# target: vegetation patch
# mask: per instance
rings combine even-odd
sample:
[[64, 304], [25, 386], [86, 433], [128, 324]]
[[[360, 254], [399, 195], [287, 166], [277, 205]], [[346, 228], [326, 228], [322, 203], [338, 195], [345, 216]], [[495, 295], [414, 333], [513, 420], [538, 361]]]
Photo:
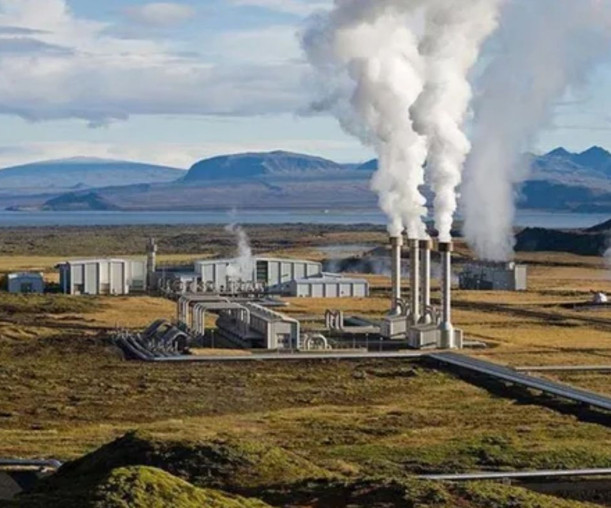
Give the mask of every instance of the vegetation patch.
[[162, 508], [170, 506], [174, 508], [264, 508], [270, 506], [258, 500], [249, 499], [211, 489], [201, 489], [162, 470], [149, 467], [136, 466], [114, 469], [105, 474], [80, 477], [69, 484], [63, 484], [61, 488], [35, 492], [22, 496], [13, 503], [14, 507], [43, 508], [58, 506], [65, 508]]

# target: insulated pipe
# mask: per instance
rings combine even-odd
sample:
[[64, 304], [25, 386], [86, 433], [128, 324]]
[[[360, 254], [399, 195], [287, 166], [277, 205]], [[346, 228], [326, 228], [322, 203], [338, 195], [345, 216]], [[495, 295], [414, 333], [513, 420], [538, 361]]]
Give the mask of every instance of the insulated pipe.
[[441, 338], [441, 347], [445, 349], [452, 349], [456, 348], [454, 328], [451, 322], [451, 258], [453, 247], [451, 242], [439, 242], [438, 249], [440, 254], [441, 268], [441, 290], [442, 294], [441, 303], [442, 303], [440, 327], [439, 327]]
[[426, 324], [430, 321], [430, 316], [427, 310], [430, 306], [431, 280], [431, 244], [430, 240], [420, 240], [419, 244], [420, 250], [420, 258], [421, 268], [420, 272], [421, 282], [421, 310], [422, 318]]
[[401, 253], [403, 242], [402, 236], [390, 237], [391, 245], [391, 259], [392, 281], [392, 291], [391, 312], [396, 315], [400, 315], [400, 308], [399, 303], [401, 299], [401, 260], [402, 262]]
[[419, 240], [415, 239], [409, 239], [410, 251], [410, 269], [411, 275], [410, 279], [411, 293], [410, 310], [411, 308], [411, 325], [418, 325], [420, 318], [420, 278], [419, 247]]

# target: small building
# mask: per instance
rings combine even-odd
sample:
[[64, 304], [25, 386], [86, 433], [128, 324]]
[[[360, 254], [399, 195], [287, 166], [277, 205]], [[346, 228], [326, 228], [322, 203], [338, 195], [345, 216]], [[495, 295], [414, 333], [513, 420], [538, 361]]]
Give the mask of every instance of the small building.
[[60, 287], [65, 294], [76, 295], [126, 295], [133, 291], [137, 292], [146, 290], [146, 262], [110, 258], [112, 259], [94, 259], [72, 260], [56, 265], [60, 273]]
[[289, 291], [289, 295], [294, 297], [315, 298], [348, 298], [369, 297], [369, 284], [367, 280], [363, 279], [359, 279], [345, 278], [331, 274], [323, 274], [317, 277], [304, 278], [291, 281], [288, 285]]
[[12, 273], [7, 276], [7, 289], [9, 293], [36, 293], [40, 294], [44, 293], [45, 286], [43, 273], [23, 272]]
[[468, 263], [459, 275], [459, 288], [462, 290], [484, 290], [507, 291], [523, 291], [527, 290], [527, 266], [514, 263], [501, 263], [482, 262], [480, 263]]

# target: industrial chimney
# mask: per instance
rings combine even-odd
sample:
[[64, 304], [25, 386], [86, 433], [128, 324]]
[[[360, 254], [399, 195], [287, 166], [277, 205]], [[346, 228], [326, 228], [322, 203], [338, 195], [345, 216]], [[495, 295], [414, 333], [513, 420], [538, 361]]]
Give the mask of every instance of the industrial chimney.
[[392, 295], [392, 307], [391, 312], [396, 315], [399, 315], [401, 311], [400, 304], [401, 296], [401, 280], [402, 258], [401, 254], [403, 242], [402, 236], [397, 236], [390, 239], [391, 245], [391, 251]]
[[451, 322], [451, 258], [453, 247], [451, 242], [439, 242], [438, 249], [440, 254], [441, 270], [441, 319], [439, 328], [441, 341], [440, 346], [445, 349], [453, 349], [457, 347], [454, 328]]
[[420, 255], [421, 301], [421, 314], [425, 324], [429, 322], [430, 316], [427, 311], [430, 307], [431, 281], [431, 240], [420, 240], [419, 244], [420, 250]]
[[157, 246], [156, 242], [154, 238], [149, 238], [147, 246], [147, 287], [149, 290], [153, 289], [155, 285], [156, 259], [157, 250]]
[[410, 285], [411, 293], [410, 297], [411, 321], [411, 325], [418, 325], [420, 318], [420, 283], [419, 240], [415, 239], [409, 239], [410, 251]]

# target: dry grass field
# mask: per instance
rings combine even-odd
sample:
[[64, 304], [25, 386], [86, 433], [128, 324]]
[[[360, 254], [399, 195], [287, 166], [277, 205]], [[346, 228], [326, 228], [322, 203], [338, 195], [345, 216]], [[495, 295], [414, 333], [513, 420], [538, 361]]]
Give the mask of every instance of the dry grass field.
[[[19, 298], [0, 294], [0, 379], [4, 395], [0, 400], [0, 456], [76, 458], [132, 430], [139, 429], [155, 440], [191, 443], [234, 439], [276, 447], [294, 455], [330, 477], [351, 480], [375, 477], [402, 478], [415, 473], [514, 469], [611, 467], [611, 432], [603, 417], [564, 403], [554, 404], [526, 392], [509, 392], [501, 386], [481, 387], [414, 362], [385, 360], [218, 364], [152, 365], [124, 361], [107, 337], [116, 326], [140, 329], [155, 319], [175, 316], [175, 305], [166, 299], [140, 296], [83, 298], [58, 295]], [[531, 254], [520, 258], [531, 261], [529, 291], [521, 293], [455, 291], [454, 322], [472, 339], [486, 342], [488, 349], [466, 352], [506, 365], [611, 365], [611, 310], [577, 311], [571, 306], [590, 299], [590, 289], [611, 291], [611, 280], [601, 260], [574, 256]], [[369, 299], [288, 299], [285, 311], [312, 326], [320, 327], [327, 308], [375, 320], [388, 311], [389, 279], [383, 276], [369, 276], [375, 294]], [[385, 240], [380, 232], [336, 232], [302, 235], [300, 244], [265, 249], [270, 254], [321, 259], [309, 243], [352, 244]], [[0, 273], [20, 269], [43, 270], [52, 281], [53, 266], [63, 258], [21, 255], [0, 257]], [[549, 378], [611, 395], [610, 374], [552, 373]], [[199, 257], [195, 253], [162, 254], [162, 261], [181, 263]], [[484, 501], [463, 506], [551, 506], [555, 504], [494, 504]], [[207, 257], [215, 249], [199, 249]]]

